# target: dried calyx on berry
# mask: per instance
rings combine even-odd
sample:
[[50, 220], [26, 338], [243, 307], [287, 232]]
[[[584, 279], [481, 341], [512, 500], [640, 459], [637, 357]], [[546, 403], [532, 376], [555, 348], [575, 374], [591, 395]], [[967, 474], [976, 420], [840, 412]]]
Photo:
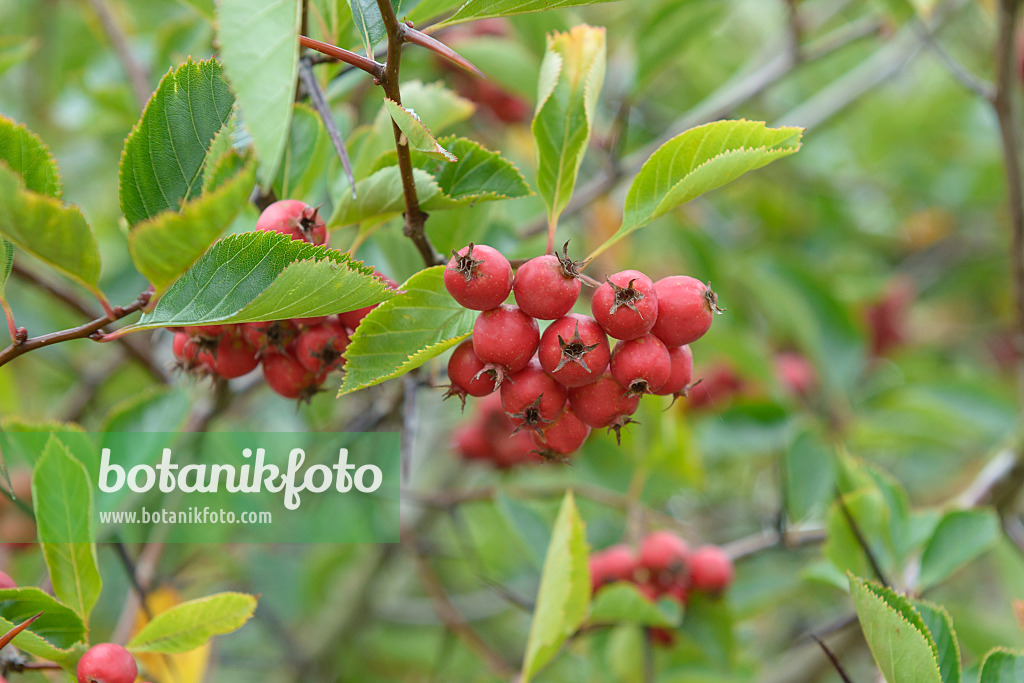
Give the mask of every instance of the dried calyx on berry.
[[560, 335], [558, 335], [558, 342], [561, 355], [561, 359], [552, 372], [556, 372], [560, 370], [567, 364], [571, 362], [577, 364], [589, 373], [594, 371], [586, 364], [585, 356], [591, 351], [595, 350], [601, 345], [599, 342], [589, 345], [587, 345], [580, 335], [579, 326], [579, 321], [577, 320], [575, 326], [573, 336], [567, 341]]
[[563, 246], [562, 255], [555, 249], [555, 256], [558, 260], [564, 277], [578, 280], [582, 283], [590, 287], [594, 286], [581, 277], [581, 269], [585, 267], [590, 262], [590, 258], [582, 261], [575, 261], [568, 256], [568, 247], [570, 242], [568, 239]]
[[454, 250], [451, 251], [452, 255], [453, 270], [462, 276], [467, 283], [471, 281], [474, 276], [474, 270], [485, 263], [484, 259], [476, 259], [473, 255], [473, 251], [476, 245], [470, 241], [463, 255]]
[[645, 298], [645, 295], [633, 287], [638, 278], [634, 278], [629, 280], [627, 287], [621, 287], [608, 279], [605, 281], [612, 287], [614, 294], [614, 299], [608, 313], [614, 315], [620, 307], [626, 307], [640, 315], [641, 319], [645, 319], [643, 313], [637, 306], [637, 303]]

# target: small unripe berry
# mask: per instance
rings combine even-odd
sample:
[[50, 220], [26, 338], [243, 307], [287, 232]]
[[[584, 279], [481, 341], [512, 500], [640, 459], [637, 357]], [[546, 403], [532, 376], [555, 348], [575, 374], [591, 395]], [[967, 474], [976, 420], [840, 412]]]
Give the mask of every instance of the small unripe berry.
[[671, 368], [668, 379], [662, 387], [653, 393], [660, 395], [685, 395], [692, 379], [693, 363], [692, 351], [688, 345], [678, 347], [673, 347], [668, 349], [671, 364]]
[[4, 572], [0, 571], [0, 590], [5, 589], [12, 589], [18, 587], [16, 582], [9, 575]]
[[656, 336], [668, 347], [679, 346], [697, 341], [710, 329], [714, 315], [722, 312], [717, 303], [717, 297], [708, 285], [694, 278], [686, 276], [672, 276], [661, 279], [654, 284], [658, 303], [657, 320], [650, 332]]
[[111, 643], [104, 643], [93, 646], [79, 660], [76, 671], [78, 683], [134, 683], [138, 675], [137, 665], [133, 657], [124, 647]]
[[524, 313], [517, 306], [504, 305], [479, 313], [474, 325], [472, 341], [474, 350], [479, 359], [485, 363], [501, 367], [507, 375], [524, 369], [538, 348], [540, 338], [538, 324], [534, 319]]
[[651, 334], [646, 334], [636, 339], [619, 342], [612, 353], [609, 366], [610, 373], [614, 379], [632, 394], [641, 395], [648, 393], [655, 393], [661, 389], [668, 380], [671, 373], [672, 363], [668, 350], [658, 338]]
[[648, 333], [655, 324], [658, 314], [658, 298], [651, 280], [641, 272], [634, 270], [625, 270], [608, 277], [606, 282], [596, 289], [592, 301], [592, 310], [594, 318], [610, 336], [622, 340], [634, 339]]
[[525, 312], [535, 318], [547, 320], [554, 320], [566, 315], [576, 302], [581, 290], [581, 283], [577, 264], [569, 258], [565, 255], [549, 254], [530, 259], [516, 270], [513, 289], [517, 305]]
[[300, 364], [308, 371], [317, 374], [332, 371], [340, 367], [343, 361], [343, 354], [347, 348], [350, 341], [345, 328], [336, 318], [331, 318], [324, 323], [307, 329], [301, 332], [295, 342], [295, 355]]
[[541, 338], [538, 354], [541, 365], [548, 374], [567, 387], [580, 386], [593, 382], [604, 373], [609, 361], [610, 351], [606, 334], [592, 317], [576, 314], [570, 314], [550, 324]]
[[[479, 359], [473, 349], [473, 344], [471, 340], [466, 340], [457, 347], [450, 358], [448, 364], [448, 379], [454, 385], [453, 389], [461, 390], [465, 394], [476, 397], [482, 397], [494, 392], [497, 387], [495, 372], [486, 368], [484, 363]], [[456, 390], [448, 393], [458, 395]]]
[[691, 586], [693, 590], [712, 593], [721, 592], [731, 584], [734, 576], [734, 570], [732, 562], [727, 553], [719, 547], [713, 546], [702, 546], [692, 552], [688, 562], [689, 566]]
[[544, 372], [539, 363], [533, 360], [522, 370], [510, 375], [500, 388], [501, 403], [506, 414], [516, 427], [537, 431], [552, 423], [557, 419], [566, 403], [567, 395], [566, 388]]
[[467, 247], [455, 252], [445, 268], [444, 277], [445, 287], [455, 300], [463, 306], [473, 310], [486, 311], [502, 304], [513, 288], [513, 275], [511, 265], [501, 253], [489, 246], [470, 243]]
[[571, 407], [566, 406], [558, 417], [539, 432], [532, 432], [531, 437], [535, 445], [543, 454], [565, 456], [574, 453], [584, 444], [590, 433], [591, 429], [578, 418]]
[[628, 546], [619, 544], [593, 554], [589, 559], [589, 564], [591, 577], [592, 591], [596, 592], [603, 585], [617, 581], [631, 581], [638, 568], [637, 560], [633, 552]]
[[617, 437], [621, 428], [630, 422], [629, 416], [636, 412], [640, 398], [638, 395], [631, 395], [607, 373], [593, 383], [579, 387], [571, 388], [568, 393], [569, 404], [581, 421], [593, 428], [609, 427], [616, 430]]
[[294, 240], [305, 241], [315, 245], [323, 245], [326, 241], [326, 228], [323, 219], [319, 216], [317, 208], [308, 205], [301, 201], [292, 199], [286, 199], [272, 203], [261, 213], [255, 228], [260, 231], [271, 231], [288, 235]]
[[645, 537], [640, 547], [640, 564], [651, 572], [657, 574], [664, 572], [677, 573], [685, 569], [689, 552], [689, 548], [686, 542], [673, 533], [666, 531], [655, 531]]
[[308, 370], [300, 364], [298, 360], [288, 355], [281, 353], [274, 352], [266, 354], [263, 358], [263, 375], [270, 388], [284, 398], [306, 400], [315, 393], [322, 382], [326, 373], [319, 375]]

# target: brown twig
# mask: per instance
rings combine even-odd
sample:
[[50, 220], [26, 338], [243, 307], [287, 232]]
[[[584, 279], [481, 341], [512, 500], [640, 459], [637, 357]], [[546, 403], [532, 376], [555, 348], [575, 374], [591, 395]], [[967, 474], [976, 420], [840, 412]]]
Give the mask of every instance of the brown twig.
[[299, 70], [299, 75], [305, 86], [311, 100], [324, 125], [330, 139], [341, 162], [350, 186], [352, 199], [356, 199], [356, 192], [354, 175], [345, 145], [340, 132], [334, 119], [324, 93], [313, 73], [311, 64], [305, 59], [300, 61]]
[[384, 73], [384, 65], [366, 57], [339, 47], [301, 35], [299, 39], [300, 45], [314, 50], [322, 54], [360, 69], [379, 79]]

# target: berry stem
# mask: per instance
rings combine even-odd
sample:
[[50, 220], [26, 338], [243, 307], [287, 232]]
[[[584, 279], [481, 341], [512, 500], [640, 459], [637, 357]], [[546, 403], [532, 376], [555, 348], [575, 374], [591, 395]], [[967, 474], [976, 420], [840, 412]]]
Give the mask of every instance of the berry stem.
[[18, 332], [13, 313], [7, 300], [2, 296], [0, 296], [0, 307], [2, 307], [7, 323], [10, 336], [12, 343], [16, 342], [18, 338]]
[[557, 225], [557, 218], [553, 215], [549, 217], [548, 226], [546, 254], [550, 255], [554, 253], [554, 238]]

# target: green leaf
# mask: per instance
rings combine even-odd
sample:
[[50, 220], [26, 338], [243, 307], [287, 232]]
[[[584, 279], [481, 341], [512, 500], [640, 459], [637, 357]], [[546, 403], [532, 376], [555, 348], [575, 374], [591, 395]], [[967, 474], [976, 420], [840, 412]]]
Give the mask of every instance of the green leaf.
[[713, 122], [693, 128], [673, 138], [661, 146], [644, 164], [627, 193], [622, 226], [614, 235], [592, 253], [591, 257], [600, 253], [627, 235], [667, 212], [707, 192], [733, 181], [745, 173], [799, 151], [803, 129], [794, 127], [769, 128], [762, 122], [739, 120]]
[[250, 619], [257, 606], [257, 599], [250, 595], [239, 593], [221, 593], [177, 605], [155, 616], [127, 645], [128, 649], [136, 653], [151, 653], [174, 654], [184, 653], [204, 645], [210, 638], [235, 631]]
[[219, 130], [212, 140], [204, 160], [202, 172], [203, 176], [202, 192], [207, 193], [215, 190], [238, 174], [250, 159], [248, 147], [240, 148], [235, 146], [235, 139], [238, 134], [238, 130], [236, 126], [236, 118], [232, 117], [227, 124]]
[[0, 77], [8, 70], [26, 60], [36, 49], [38, 45], [38, 40], [33, 37], [11, 36], [0, 36]]
[[13, 267], [14, 246], [6, 239], [0, 237], [0, 298], [4, 296], [5, 286]]
[[998, 647], [987, 654], [982, 664], [979, 683], [1018, 683], [1024, 680], [1024, 653], [1012, 651]]
[[851, 592], [861, 626], [871, 652], [887, 683], [943, 683], [937, 661], [937, 648], [920, 615], [907, 599], [890, 590], [850, 575]]
[[438, 24], [433, 25], [432, 29], [473, 20], [491, 17], [497, 17], [602, 3], [611, 0], [435, 0], [423, 0], [409, 16], [415, 20], [428, 18], [442, 14], [458, 8], [454, 14]]
[[578, 513], [572, 492], [568, 491], [563, 500], [545, 560], [538, 597], [529, 634], [520, 682], [526, 683], [546, 664], [550, 661], [566, 641], [582, 624], [588, 610], [591, 592], [588, 559], [588, 547], [585, 537], [584, 525]]
[[84, 465], [72, 456], [66, 445], [55, 435], [51, 435], [33, 471], [32, 493], [39, 538], [56, 597], [72, 609], [88, 624], [89, 615], [99, 596], [102, 586], [102, 580], [98, 570], [94, 543], [86, 541], [95, 537], [92, 483]]
[[926, 545], [921, 560], [921, 572], [919, 584], [923, 590], [945, 579], [992, 547], [1001, 536], [1001, 527], [998, 517], [994, 511], [986, 509], [956, 510], [948, 512], [944, 515]]
[[401, 293], [374, 309], [364, 318], [355, 332], [345, 354], [345, 375], [339, 396], [381, 383], [409, 372], [470, 336], [477, 313], [461, 307], [448, 293], [443, 284], [444, 266], [436, 266], [417, 273], [400, 286]]
[[238, 323], [331, 315], [372, 305], [389, 299], [394, 293], [380, 281], [370, 275], [372, 271], [337, 250], [292, 240], [286, 235], [261, 231], [230, 235], [214, 244], [189, 270], [170, 287], [151, 312], [145, 313], [137, 324], [125, 329], [133, 330], [213, 323]]
[[[450, 136], [439, 141], [458, 156], [458, 162], [450, 163], [423, 156], [414, 159], [414, 178], [421, 207], [427, 211], [451, 209], [480, 202], [519, 198], [529, 196], [531, 192], [520, 172], [511, 162], [471, 140]], [[397, 162], [395, 153], [389, 152], [378, 160], [378, 169], [356, 184], [357, 198], [353, 200], [347, 192], [340, 197], [329, 223], [333, 227], [358, 223], [379, 221], [400, 214], [404, 209], [403, 191], [399, 169], [391, 163]]]
[[295, 104], [287, 144], [274, 186], [277, 196], [301, 198], [310, 194], [312, 188], [323, 177], [323, 170], [330, 158], [331, 142], [320, 116], [309, 106], [302, 104]]
[[[13, 639], [12, 645], [36, 657], [54, 662], [68, 669], [72, 668], [86, 648], [85, 643], [79, 643], [67, 648], [58, 647], [35, 631], [39, 619]], [[16, 623], [0, 617], [0, 634], [6, 633], [25, 621], [19, 618]]]
[[450, 162], [458, 161], [457, 157], [440, 145], [426, 126], [415, 113], [403, 107], [389, 98], [385, 98], [384, 103], [392, 119], [399, 127], [412, 148], [422, 152], [432, 158]]
[[936, 646], [940, 672], [943, 683], [961, 683], [961, 654], [951, 616], [942, 606], [919, 600], [915, 600], [913, 604], [920, 615]]
[[605, 652], [608, 666], [618, 683], [645, 683], [645, 653], [647, 642], [645, 630], [634, 624], [625, 623], [614, 628], [610, 634]]
[[0, 114], [0, 160], [5, 161], [10, 168], [21, 177], [26, 188], [33, 192], [55, 198], [60, 200], [62, 193], [61, 181], [56, 162], [48, 148], [33, 132]]
[[[376, 0], [348, 0], [356, 29], [363, 40], [365, 51], [368, 56], [372, 55], [374, 48], [386, 35], [386, 29]], [[398, 14], [401, 4], [401, 0], [391, 0], [392, 7]]]
[[27, 630], [44, 639], [54, 647], [64, 650], [85, 639], [86, 627], [81, 617], [69, 607], [59, 602], [52, 596], [36, 587], [21, 587], [0, 590], [0, 618], [16, 625], [41, 612], [44, 613]]
[[195, 62], [190, 58], [162, 78], [139, 120], [126, 139], [120, 162], [120, 206], [130, 226], [168, 210], [177, 210], [183, 202], [198, 194], [202, 185], [202, 171], [211, 140], [228, 121], [232, 111], [234, 99], [222, 74], [222, 67], [214, 60]]
[[250, 134], [260, 163], [259, 177], [262, 184], [269, 186], [275, 177], [286, 145], [293, 108], [298, 68], [299, 52], [298, 35], [301, 19], [301, 2], [297, 0], [222, 0], [217, 4], [219, 52], [227, 76], [237, 97], [245, 127]]
[[226, 184], [185, 204], [180, 213], [166, 212], [138, 224], [131, 231], [128, 238], [130, 254], [136, 267], [155, 287], [156, 295], [160, 295], [196, 262], [226, 229], [247, 201], [255, 182], [255, 163], [251, 163]]
[[98, 293], [97, 285], [100, 273], [100, 256], [97, 242], [81, 211], [76, 207], [63, 205], [58, 199], [26, 190], [19, 175], [0, 161], [0, 234], [22, 250], [33, 255], [91, 291]]
[[590, 139], [596, 102], [604, 79], [606, 55], [606, 40], [604, 28], [579, 25], [566, 32], [555, 33], [548, 36], [545, 56], [541, 66], [538, 86], [537, 107], [531, 128], [534, 138], [538, 166], [537, 179], [539, 192], [547, 207], [549, 224], [555, 224], [571, 197], [580, 167]]
[[835, 465], [827, 446], [820, 437], [809, 431], [801, 432], [784, 454], [784, 471], [787, 514], [794, 520], [803, 520], [817, 506], [826, 504], [835, 488]]
[[678, 603], [670, 600], [661, 601], [657, 604], [650, 602], [639, 590], [636, 585], [628, 582], [617, 582], [600, 588], [593, 600], [588, 623], [597, 624], [631, 623], [649, 626], [672, 628], [677, 627], [681, 621], [682, 613]]

